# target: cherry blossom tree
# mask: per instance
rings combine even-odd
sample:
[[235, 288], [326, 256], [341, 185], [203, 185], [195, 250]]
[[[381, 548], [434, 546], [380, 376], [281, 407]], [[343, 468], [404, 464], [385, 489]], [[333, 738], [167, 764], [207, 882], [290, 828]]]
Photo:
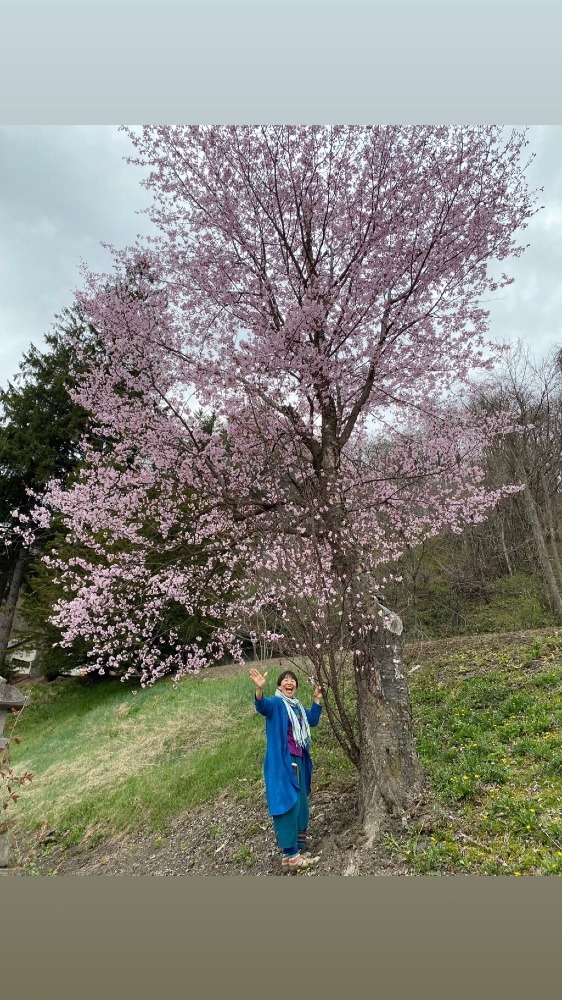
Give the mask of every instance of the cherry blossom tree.
[[[150, 126], [128, 132], [137, 154], [130, 161], [146, 167], [158, 237], [117, 254], [114, 277], [92, 275], [79, 303], [98, 339], [95, 363], [89, 346], [89, 371], [76, 398], [92, 413], [111, 448], [90, 450], [82, 477], [67, 491], [53, 483], [42, 517], [55, 507], [65, 520], [70, 538], [93, 555], [60, 563], [60, 581], [66, 592], [54, 615], [69, 642], [80, 635], [93, 645], [92, 669], [140, 669], [144, 683], [169, 671], [196, 670], [225, 655], [243, 658], [244, 641], [267, 642], [282, 656], [295, 658], [326, 689], [326, 710], [338, 740], [358, 767], [361, 817], [368, 837], [377, 837], [389, 813], [408, 814], [423, 793], [423, 777], [415, 748], [406, 678], [401, 665], [401, 621], [384, 603], [385, 586], [403, 549], [449, 529], [480, 521], [511, 485], [492, 490], [483, 485], [482, 456], [488, 443], [511, 427], [508, 415], [475, 413], [463, 404], [472, 377], [492, 366], [495, 351], [486, 341], [488, 296], [511, 279], [492, 279], [489, 264], [523, 252], [516, 239], [535, 209], [525, 178], [524, 135], [494, 127], [388, 126]], [[213, 625], [207, 637], [181, 643], [173, 628], [161, 629], [171, 604]]]

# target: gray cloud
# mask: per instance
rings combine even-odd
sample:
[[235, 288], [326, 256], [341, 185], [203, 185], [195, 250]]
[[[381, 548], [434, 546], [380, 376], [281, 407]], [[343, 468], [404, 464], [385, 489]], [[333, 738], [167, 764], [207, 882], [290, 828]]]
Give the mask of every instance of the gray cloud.
[[529, 168], [529, 183], [535, 189], [543, 188], [538, 197], [538, 204], [542, 206], [521, 235], [521, 244], [530, 244], [520, 258], [504, 263], [504, 269], [515, 279], [512, 285], [502, 291], [490, 305], [490, 333], [494, 339], [512, 341], [520, 340], [527, 344], [538, 358], [562, 341], [562, 283], [560, 279], [562, 274], [562, 127], [535, 126], [529, 129], [529, 152], [535, 152], [535, 157]]
[[149, 231], [148, 219], [135, 214], [148, 204], [148, 196], [139, 183], [140, 169], [125, 164], [122, 158], [131, 152], [129, 141], [113, 126], [52, 126], [48, 127], [0, 127], [0, 383], [5, 384], [16, 372], [22, 356], [32, 342], [39, 347], [58, 313], [73, 302], [74, 290], [82, 284], [79, 269], [81, 260], [95, 270], [107, 270], [111, 265], [111, 256], [100, 244], [107, 243], [123, 246], [133, 242], [137, 233]]

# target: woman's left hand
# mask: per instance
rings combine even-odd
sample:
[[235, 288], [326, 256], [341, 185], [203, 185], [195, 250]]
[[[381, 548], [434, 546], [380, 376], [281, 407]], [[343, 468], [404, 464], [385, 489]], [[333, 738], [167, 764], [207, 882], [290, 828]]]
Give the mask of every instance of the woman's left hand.
[[322, 687], [319, 685], [314, 688], [313, 699], [316, 703], [320, 703], [323, 696], [323, 692]]

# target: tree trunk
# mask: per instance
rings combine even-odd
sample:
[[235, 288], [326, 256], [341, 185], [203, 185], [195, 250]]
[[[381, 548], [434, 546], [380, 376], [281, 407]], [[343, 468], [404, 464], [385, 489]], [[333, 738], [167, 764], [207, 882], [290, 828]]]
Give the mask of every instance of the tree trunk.
[[548, 587], [554, 609], [562, 624], [562, 600], [552, 567], [535, 504], [527, 482], [522, 492], [526, 511], [531, 527], [540, 565]]
[[506, 543], [505, 536], [505, 531], [503, 518], [500, 517], [500, 539], [502, 550], [506, 563], [509, 575], [512, 576], [513, 575], [513, 571]]
[[402, 654], [402, 622], [398, 615], [378, 603], [372, 625], [362, 629], [362, 637], [356, 648], [353, 660], [357, 693], [360, 751], [359, 803], [361, 820], [368, 845], [372, 845], [381, 836], [390, 815], [404, 818], [413, 811], [424, 792], [424, 775], [418, 759], [414, 741], [409, 693], [403, 669]]
[[16, 608], [19, 595], [23, 580], [23, 576], [28, 552], [25, 546], [21, 545], [19, 549], [11, 580], [7, 599], [0, 615], [0, 673], [3, 671]]
[[562, 565], [560, 559], [558, 547], [558, 540], [554, 525], [551, 500], [545, 477], [541, 475], [544, 497], [544, 506], [546, 522], [548, 530], [548, 539], [550, 546], [554, 564], [557, 574], [557, 580], [558, 586], [562, 585]]

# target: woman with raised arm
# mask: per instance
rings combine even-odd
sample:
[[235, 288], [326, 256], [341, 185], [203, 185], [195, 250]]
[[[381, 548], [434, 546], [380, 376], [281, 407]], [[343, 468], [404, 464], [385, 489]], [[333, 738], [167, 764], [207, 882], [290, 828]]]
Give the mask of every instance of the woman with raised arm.
[[309, 820], [309, 798], [311, 786], [312, 764], [310, 753], [310, 726], [317, 726], [321, 713], [322, 688], [314, 687], [312, 708], [306, 709], [296, 696], [299, 681], [293, 671], [287, 670], [278, 676], [275, 697], [264, 697], [267, 672], [263, 674], [253, 666], [248, 673], [255, 686], [255, 705], [257, 712], [266, 718], [266, 750], [264, 760], [264, 774], [267, 804], [272, 818], [278, 845], [282, 852], [282, 870], [291, 874], [314, 863], [302, 854], [308, 847], [306, 838]]

